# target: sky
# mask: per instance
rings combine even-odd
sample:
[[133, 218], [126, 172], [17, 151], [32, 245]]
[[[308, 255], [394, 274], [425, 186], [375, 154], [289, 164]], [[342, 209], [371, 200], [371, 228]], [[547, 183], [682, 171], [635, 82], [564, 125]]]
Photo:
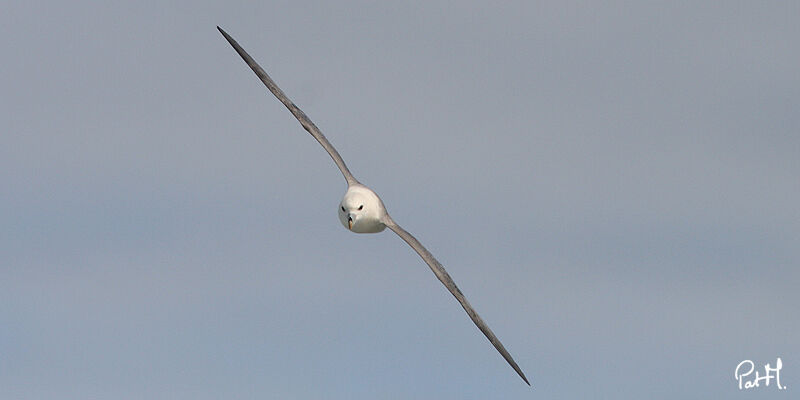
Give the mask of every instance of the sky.
[[[92, 2], [2, 1], [0, 20], [0, 311], [0, 399], [262, 399], [475, 399], [674, 398], [788, 399], [800, 389], [800, 60], [798, 2], [410, 2], [182, 1]], [[341, 227], [335, 211], [347, 185], [328, 155], [264, 87], [217, 31], [217, 24], [237, 39], [331, 140], [358, 179], [378, 192], [395, 220], [416, 236], [437, 257], [532, 381], [529, 388], [501, 358], [413, 250], [391, 232], [356, 236]], [[760, 372], [782, 359], [781, 383], [741, 391], [733, 374], [740, 361], [751, 360]]]

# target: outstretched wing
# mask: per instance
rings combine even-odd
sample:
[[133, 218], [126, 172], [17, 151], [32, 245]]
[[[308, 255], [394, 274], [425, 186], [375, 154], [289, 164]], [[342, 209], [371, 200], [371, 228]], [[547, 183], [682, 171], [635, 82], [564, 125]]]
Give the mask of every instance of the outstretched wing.
[[428, 265], [436, 276], [458, 301], [475, 324], [510, 365], [529, 386], [531, 385], [520, 368], [509, 353], [491, 330], [469, 303], [445, 269], [436, 259], [416, 238], [393, 221], [387, 214], [384, 223], [414, 249]]
[[272, 93], [283, 103], [300, 123], [323, 147], [329, 154], [341, 171], [347, 181], [348, 186], [358, 182], [349, 170], [338, 152], [330, 143], [313, 122], [308, 118], [306, 114], [291, 101], [270, 77], [248, 53], [228, 34], [218, 26], [216, 27], [220, 32]]

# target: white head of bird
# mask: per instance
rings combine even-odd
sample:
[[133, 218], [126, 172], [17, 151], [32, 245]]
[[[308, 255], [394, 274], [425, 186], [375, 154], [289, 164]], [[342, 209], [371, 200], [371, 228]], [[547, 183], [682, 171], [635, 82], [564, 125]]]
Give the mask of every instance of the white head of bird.
[[386, 226], [384, 222], [387, 213], [384, 205], [378, 195], [368, 188], [360, 184], [354, 184], [349, 186], [339, 206], [338, 212], [339, 218], [343, 226], [353, 232], [360, 233], [375, 233], [383, 231]]

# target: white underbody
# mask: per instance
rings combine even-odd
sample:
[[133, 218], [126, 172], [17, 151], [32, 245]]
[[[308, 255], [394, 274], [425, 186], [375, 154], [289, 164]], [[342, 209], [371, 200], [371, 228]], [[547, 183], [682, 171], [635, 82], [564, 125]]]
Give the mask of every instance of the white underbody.
[[383, 231], [386, 226], [383, 221], [386, 215], [385, 207], [379, 197], [372, 190], [361, 184], [352, 184], [348, 189], [339, 205], [338, 214], [340, 221], [344, 227], [356, 233], [375, 233]]

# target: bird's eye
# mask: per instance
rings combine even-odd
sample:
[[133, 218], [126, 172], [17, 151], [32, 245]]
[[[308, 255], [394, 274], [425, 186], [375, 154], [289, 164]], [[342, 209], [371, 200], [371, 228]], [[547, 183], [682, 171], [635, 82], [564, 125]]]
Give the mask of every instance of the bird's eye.
[[344, 213], [345, 211], [345, 209], [343, 205], [341, 208], [341, 209]]
[[362, 210], [364, 206], [362, 205], [361, 204], [358, 208], [358, 210]]

